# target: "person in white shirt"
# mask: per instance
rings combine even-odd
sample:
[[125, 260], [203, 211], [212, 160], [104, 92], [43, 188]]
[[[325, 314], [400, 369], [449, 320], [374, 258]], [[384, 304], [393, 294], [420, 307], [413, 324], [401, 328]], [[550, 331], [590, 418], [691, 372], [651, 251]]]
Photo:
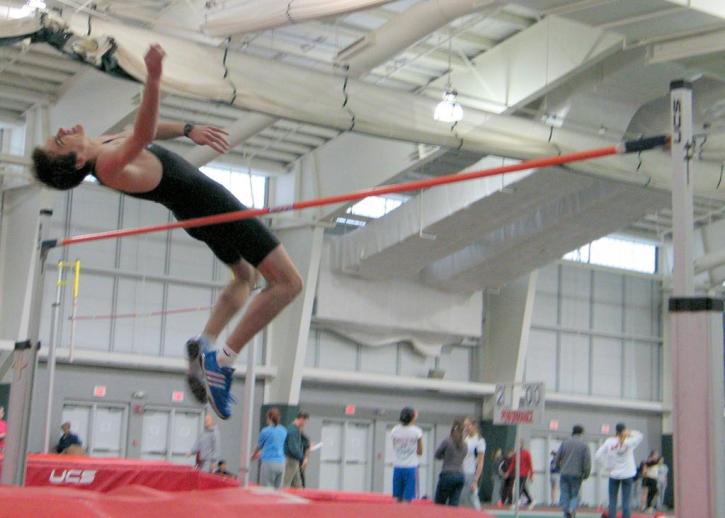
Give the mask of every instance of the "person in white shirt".
[[417, 412], [412, 408], [406, 407], [401, 410], [400, 417], [400, 423], [391, 430], [391, 437], [395, 458], [393, 476], [393, 496], [400, 502], [409, 502], [416, 498], [417, 486], [417, 475], [419, 459], [423, 452], [422, 438], [424, 432], [415, 424], [417, 417]]
[[616, 426], [616, 436], [606, 439], [596, 453], [595, 457], [599, 462], [603, 462], [609, 473], [609, 496], [608, 517], [616, 517], [617, 500], [620, 484], [622, 487], [622, 518], [631, 518], [631, 495], [633, 480], [637, 470], [634, 458], [634, 451], [642, 441], [642, 434], [637, 431], [627, 429], [625, 424], [619, 422]]
[[464, 418], [464, 427], [465, 441], [468, 451], [463, 461], [464, 485], [461, 494], [460, 500], [465, 507], [470, 506], [477, 510], [481, 510], [481, 505], [479, 495], [479, 483], [483, 468], [486, 445], [485, 439], [480, 435], [476, 421], [471, 417]]

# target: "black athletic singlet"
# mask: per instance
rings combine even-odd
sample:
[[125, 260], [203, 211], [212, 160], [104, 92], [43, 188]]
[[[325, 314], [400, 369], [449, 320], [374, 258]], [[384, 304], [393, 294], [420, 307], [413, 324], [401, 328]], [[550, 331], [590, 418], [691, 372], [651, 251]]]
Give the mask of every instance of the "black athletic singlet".
[[[168, 208], [178, 220], [183, 220], [247, 209], [235, 196], [224, 187], [204, 174], [182, 157], [156, 144], [152, 144], [145, 148], [158, 158], [162, 166], [162, 174], [160, 182], [153, 190], [141, 193], [130, 193], [123, 191], [125, 195], [159, 203]], [[275, 248], [279, 245], [279, 240], [257, 219], [253, 218], [184, 230], [193, 237], [206, 243], [220, 260], [229, 265], [236, 263], [242, 258], [255, 267]]]

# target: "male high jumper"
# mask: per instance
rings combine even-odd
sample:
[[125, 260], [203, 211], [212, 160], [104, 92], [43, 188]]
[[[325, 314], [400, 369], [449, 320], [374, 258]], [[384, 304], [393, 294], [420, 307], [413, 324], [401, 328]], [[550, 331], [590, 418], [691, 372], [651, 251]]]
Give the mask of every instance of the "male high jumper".
[[[89, 138], [80, 124], [68, 129], [61, 129], [42, 146], [33, 151], [34, 172], [38, 180], [55, 189], [66, 190], [77, 186], [90, 174], [96, 177], [100, 184], [130, 196], [160, 203], [169, 209], [179, 221], [246, 209], [230, 192], [177, 154], [157, 145], [153, 141], [186, 136], [199, 145], [208, 145], [221, 154], [229, 149], [225, 130], [209, 126], [158, 122], [160, 82], [165, 54], [161, 47], [155, 43], [144, 56], [147, 76], [142, 100], [132, 132]], [[222, 291], [201, 334], [189, 340], [186, 345], [189, 362], [188, 381], [193, 394], [201, 402], [208, 400], [221, 419], [228, 419], [231, 414], [231, 387], [234, 370], [232, 366], [240, 350], [301, 292], [303, 284], [298, 271], [278, 239], [257, 219], [246, 219], [186, 230], [191, 236], [206, 243], [215, 255], [232, 269], [234, 278]], [[247, 310], [220, 350], [212, 350], [213, 345], [220, 332], [243, 306], [256, 282], [259, 271], [267, 285], [250, 302]]]

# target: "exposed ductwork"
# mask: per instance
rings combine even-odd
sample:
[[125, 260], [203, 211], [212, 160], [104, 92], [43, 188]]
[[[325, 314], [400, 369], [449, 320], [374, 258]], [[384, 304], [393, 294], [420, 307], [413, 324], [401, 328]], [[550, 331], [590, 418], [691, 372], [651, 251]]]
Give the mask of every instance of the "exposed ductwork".
[[441, 28], [460, 17], [476, 12], [496, 4], [497, 0], [422, 0], [391, 21], [366, 35], [338, 53], [336, 61], [349, 67], [348, 71], [351, 77], [361, 77], [375, 67], [391, 59], [424, 37]]
[[[202, 48], [189, 42], [94, 19], [90, 36], [104, 39], [111, 35], [116, 48], [101, 55], [89, 55], [85, 60], [99, 67], [117, 63], [117, 70], [143, 81], [145, 74], [143, 56], [151, 41], [158, 41], [167, 48], [167, 59], [162, 87], [166, 90], [213, 100], [230, 102], [238, 107], [271, 115], [344, 130], [351, 130], [383, 137], [444, 146], [515, 158], [529, 158], [611, 145], [613, 140], [566, 129], [550, 127], [538, 121], [468, 109], [466, 119], [453, 128], [435, 123], [431, 117], [436, 101], [413, 94], [380, 87], [357, 80], [351, 80], [248, 55], [230, 53], [225, 60], [223, 49]], [[573, 169], [646, 186], [669, 189], [671, 173], [670, 157], [665, 153], [649, 152], [640, 156], [620, 156], [571, 165]], [[725, 186], [720, 180], [720, 166], [694, 161], [696, 193], [725, 198]], [[88, 17], [77, 15], [71, 19], [71, 26], [78, 39], [88, 31]], [[37, 24], [38, 31], [49, 23], [44, 20]], [[0, 32], [7, 32], [4, 24], [0, 24]], [[109, 48], [102, 43], [98, 48]]]
[[225, 6], [220, 9], [212, 9], [207, 12], [206, 21], [201, 27], [202, 31], [212, 36], [230, 36], [236, 34], [261, 31], [296, 23], [344, 14], [375, 7], [391, 2], [393, 0], [248, 0], [229, 7]]

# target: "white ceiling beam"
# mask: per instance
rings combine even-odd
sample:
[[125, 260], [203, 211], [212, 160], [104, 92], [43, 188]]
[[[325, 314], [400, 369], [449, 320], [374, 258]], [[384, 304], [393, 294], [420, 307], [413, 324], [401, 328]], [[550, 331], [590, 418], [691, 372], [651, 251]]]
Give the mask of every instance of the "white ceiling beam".
[[722, 53], [725, 49], [725, 29], [720, 29], [704, 34], [681, 38], [654, 44], [649, 47], [647, 59], [647, 63], [653, 64], [687, 59], [705, 55]]
[[349, 72], [352, 77], [360, 77], [378, 65], [389, 60], [424, 37], [445, 26], [452, 21], [465, 15], [484, 10], [495, 2], [482, 0], [430, 0], [415, 4], [378, 29], [367, 34], [362, 38], [338, 53], [336, 60], [349, 67]]
[[9, 71], [4, 71], [0, 76], [0, 82], [8, 85], [17, 87], [25, 91], [36, 92], [49, 95], [47, 96], [55, 96], [55, 94], [58, 90], [58, 84], [32, 79], [8, 72]]
[[283, 136], [276, 138], [266, 138], [260, 133], [246, 140], [251, 146], [261, 147], [263, 148], [267, 147], [272, 150], [277, 150], [295, 154], [298, 155], [303, 155], [311, 151], [314, 148], [307, 146], [301, 145], [286, 141]]
[[[214, 159], [213, 164], [209, 163], [203, 164], [198, 167], [203, 167], [203, 165], [220, 165], [244, 171], [249, 167], [256, 173], [272, 176], [285, 175], [287, 172], [286, 162], [265, 159], [258, 156], [253, 158], [246, 157], [232, 149], [231, 151]], [[191, 143], [180, 140], [164, 141], [162, 145], [183, 156], [193, 150], [200, 148]]]
[[[0, 96], [8, 99], [32, 103], [50, 103], [51, 97], [42, 93], [13, 86], [0, 84]], [[0, 83], [4, 79], [0, 76]]]
[[24, 77], [37, 78], [46, 81], [54, 82], [60, 84], [67, 80], [72, 74], [65, 73], [42, 68], [35, 66], [23, 64], [19, 61], [13, 62], [5, 61], [0, 63], [0, 70], [3, 73], [10, 72]]

